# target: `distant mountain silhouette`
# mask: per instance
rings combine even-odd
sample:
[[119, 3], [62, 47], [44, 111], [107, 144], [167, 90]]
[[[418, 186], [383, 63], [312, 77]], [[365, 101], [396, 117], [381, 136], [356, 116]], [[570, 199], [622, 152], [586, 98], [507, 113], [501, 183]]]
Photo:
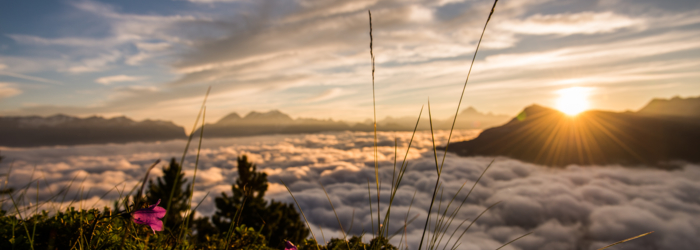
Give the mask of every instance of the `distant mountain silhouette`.
[[684, 98], [679, 97], [675, 97], [671, 99], [654, 99], [648, 103], [645, 107], [638, 111], [637, 113], [645, 115], [666, 115], [670, 116], [691, 117], [700, 117], [700, 97]]
[[[121, 143], [139, 141], [154, 141], [186, 138], [183, 128], [170, 122], [146, 120], [141, 122], [137, 122], [125, 117], [119, 117], [107, 119], [100, 117], [79, 118], [65, 115], [56, 115], [48, 117], [31, 116], [21, 117], [0, 117], [0, 146], [21, 147], [109, 143]], [[294, 119], [288, 115], [277, 110], [266, 112], [259, 112], [253, 111], [242, 117], [234, 112], [222, 118], [215, 123], [206, 125], [204, 134], [207, 138], [276, 134], [312, 133], [334, 131], [373, 131], [374, 127], [371, 121], [362, 123], [351, 123], [329, 119], [298, 118]], [[479, 113], [474, 108], [470, 107], [460, 112], [455, 129], [480, 128], [502, 124], [508, 120], [507, 116]], [[413, 131], [417, 117], [408, 117], [394, 118], [388, 117], [378, 122], [378, 129], [382, 131]], [[434, 129], [450, 129], [452, 122], [452, 118], [442, 120], [433, 120]], [[421, 120], [418, 129], [423, 131], [429, 129], [428, 119], [424, 116]], [[199, 135], [199, 128], [194, 134]]]
[[[205, 125], [205, 137], [226, 137], [268, 134], [276, 134], [311, 133], [334, 131], [373, 131], [373, 125], [371, 120], [361, 123], [352, 124], [340, 121], [305, 118], [294, 119], [278, 110], [274, 110], [263, 113], [254, 111], [242, 117], [236, 113], [229, 114], [215, 123]], [[467, 129], [488, 127], [505, 123], [509, 118], [509, 116], [478, 113], [472, 106], [460, 112], [455, 129]], [[378, 122], [378, 131], [410, 131], [414, 129], [417, 117], [404, 117], [396, 118], [388, 117]], [[433, 119], [434, 129], [451, 129], [453, 118], [442, 120]], [[430, 130], [428, 119], [423, 117], [418, 127], [419, 130]]]
[[47, 117], [34, 116], [18, 117], [0, 117], [0, 146], [19, 147], [66, 145], [114, 143], [121, 143], [141, 141], [154, 141], [186, 138], [183, 127], [177, 126], [171, 122], [148, 120], [137, 122], [123, 116], [109, 119], [95, 116], [86, 118], [79, 118], [60, 114]]
[[[311, 133], [325, 131], [337, 131], [352, 130], [351, 126], [341, 121], [310, 119], [293, 119], [288, 115], [276, 110], [263, 113], [254, 111], [242, 117], [236, 113], [232, 113], [212, 124], [205, 124], [204, 137], [227, 137], [268, 134]], [[199, 129], [194, 133], [199, 133]]]
[[[460, 111], [455, 125], [455, 129], [483, 129], [504, 124], [511, 118], [506, 115], [497, 115], [489, 113], [484, 113], [478, 112], [474, 107], [469, 107]], [[378, 121], [378, 129], [382, 130], [399, 131], [411, 131], [414, 129], [417, 117], [406, 116], [398, 118], [388, 117]], [[451, 116], [446, 119], [437, 119], [433, 118], [433, 128], [440, 130], [451, 129], [454, 120], [454, 116]], [[417, 130], [430, 130], [430, 124], [427, 118], [423, 116]]]
[[525, 108], [520, 114], [505, 125], [484, 130], [477, 138], [467, 141], [452, 143], [448, 146], [448, 151], [464, 156], [505, 156], [533, 163], [554, 166], [565, 166], [571, 164], [587, 165], [600, 164], [648, 165], [661, 166], [677, 160], [693, 162], [700, 162], [700, 116], [691, 116], [692, 109], [679, 108], [687, 103], [696, 104], [698, 98], [684, 99], [675, 99], [669, 100], [655, 100], [638, 112], [628, 112], [620, 113], [601, 111], [589, 111], [570, 117], [556, 110], [536, 105]]

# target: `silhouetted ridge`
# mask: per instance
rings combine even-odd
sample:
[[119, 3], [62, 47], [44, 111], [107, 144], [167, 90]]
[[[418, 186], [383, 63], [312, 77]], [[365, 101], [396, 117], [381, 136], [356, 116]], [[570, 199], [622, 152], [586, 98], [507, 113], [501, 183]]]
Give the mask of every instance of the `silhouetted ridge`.
[[242, 119], [236, 112], [229, 114], [226, 116], [220, 119], [216, 124], [227, 124], [236, 122], [241, 120]]
[[[242, 118], [236, 113], [232, 113], [213, 124], [207, 124], [204, 133], [205, 137], [228, 137], [269, 134], [313, 133], [327, 131], [338, 131], [351, 130], [351, 126], [341, 121], [324, 120], [305, 118], [293, 119], [288, 115], [276, 110], [265, 112], [260, 112], [252, 111]], [[198, 129], [195, 133], [200, 133]]]
[[529, 162], [553, 166], [563, 166], [571, 164], [587, 165], [598, 164], [629, 164], [661, 165], [676, 160], [700, 162], [700, 118], [642, 115], [630, 112], [620, 113], [601, 111], [586, 111], [572, 118], [556, 110], [536, 105], [531, 105], [505, 125], [484, 130], [478, 137], [472, 140], [449, 144], [448, 151], [465, 156], [505, 156]]
[[[229, 137], [268, 134], [280, 134], [311, 133], [337, 131], [373, 131], [374, 127], [371, 120], [365, 122], [352, 124], [341, 121], [336, 121], [329, 119], [299, 118], [295, 119], [277, 109], [266, 112], [252, 111], [242, 118], [236, 113], [231, 113], [213, 124], [207, 124], [204, 135], [208, 137]], [[461, 112], [455, 125], [455, 129], [475, 129], [494, 126], [504, 123], [509, 120], [509, 116], [480, 113], [471, 106]], [[398, 118], [388, 117], [378, 122], [378, 131], [411, 131], [415, 128], [416, 117], [407, 116]], [[451, 129], [453, 117], [444, 120], [434, 119], [433, 123], [434, 129]], [[417, 130], [429, 130], [430, 126], [427, 119], [422, 119]]]
[[467, 108], [462, 110], [459, 114], [461, 115], [464, 114], [470, 114], [474, 115], [475, 114], [480, 114], [478, 115], [482, 114], [480, 113], [474, 108], [470, 106], [470, 107]]
[[107, 119], [96, 116], [81, 118], [59, 114], [47, 117], [34, 116], [20, 117], [0, 117], [0, 146], [19, 147], [66, 145], [108, 143], [122, 143], [140, 141], [155, 141], [185, 138], [184, 128], [176, 125], [171, 122], [148, 120], [137, 122], [123, 116]]
[[671, 116], [694, 117], [700, 117], [700, 97], [687, 98], [675, 97], [671, 99], [654, 99], [651, 101], [644, 107], [636, 113], [647, 115], [666, 115]]
[[[454, 125], [456, 129], [481, 129], [501, 125], [507, 122], [511, 117], [504, 115], [496, 115], [489, 113], [481, 113], [472, 107], [468, 107], [460, 112]], [[388, 116], [384, 119], [378, 121], [378, 130], [403, 131], [411, 131], [414, 129], [417, 117], [409, 116], [395, 118], [395, 117]], [[451, 116], [445, 119], [438, 119], [432, 118], [433, 128], [439, 130], [448, 130], [452, 128], [454, 116]], [[430, 123], [424, 116], [419, 123], [418, 130], [430, 130]], [[372, 127], [370, 119], [368, 126]]]
[[288, 115], [281, 112], [277, 110], [273, 110], [265, 113], [257, 112], [253, 111], [248, 114], [242, 119], [247, 122], [270, 123], [286, 123], [291, 122], [294, 120]]

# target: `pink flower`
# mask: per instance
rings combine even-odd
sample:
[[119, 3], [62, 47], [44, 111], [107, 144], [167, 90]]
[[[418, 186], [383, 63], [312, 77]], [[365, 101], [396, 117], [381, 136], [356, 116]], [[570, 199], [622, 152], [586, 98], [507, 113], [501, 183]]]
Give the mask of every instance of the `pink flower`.
[[134, 211], [132, 216], [135, 223], [143, 225], [149, 225], [155, 233], [155, 231], [163, 231], [163, 223], [160, 219], [164, 217], [166, 213], [166, 209], [162, 207], [157, 206], [160, 202], [160, 198], [156, 203], [152, 205], [147, 208], [141, 209]]
[[283, 250], [297, 250], [297, 248], [294, 244], [289, 241], [285, 241], [285, 249]]

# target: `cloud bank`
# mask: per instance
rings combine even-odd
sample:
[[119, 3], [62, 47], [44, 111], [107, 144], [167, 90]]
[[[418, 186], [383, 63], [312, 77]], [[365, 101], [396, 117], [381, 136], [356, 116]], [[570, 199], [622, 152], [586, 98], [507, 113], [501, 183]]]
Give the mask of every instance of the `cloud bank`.
[[[440, 245], [444, 246], [452, 232], [456, 232], [448, 247], [452, 245], [469, 222], [494, 203], [500, 202], [480, 218], [459, 241], [459, 249], [493, 249], [527, 232], [534, 233], [503, 249], [597, 249], [613, 242], [651, 231], [656, 233], [621, 245], [625, 249], [695, 249], [700, 242], [696, 236], [700, 229], [700, 166], [688, 164], [677, 170], [667, 171], [635, 166], [569, 166], [563, 169], [554, 169], [498, 157], [461, 208]], [[236, 155], [245, 154], [258, 165], [258, 169], [267, 172], [271, 183], [267, 198], [289, 202], [293, 201], [279, 181], [287, 183], [310, 221], [318, 240], [322, 229], [326, 240], [341, 236], [338, 224], [320, 185], [327, 189], [344, 228], [352, 234], [371, 233], [377, 226], [369, 221], [372, 216], [376, 220], [376, 187], [369, 188], [374, 208], [370, 211], [367, 182], [374, 183], [372, 133], [346, 132], [299, 135], [277, 135], [205, 140], [200, 154], [200, 166], [195, 185], [195, 202], [209, 194], [199, 209], [200, 214], [207, 215], [214, 213], [213, 197], [228, 191], [236, 176]], [[0, 165], [0, 171], [7, 171], [12, 160], [14, 164], [9, 186], [21, 188], [32, 180], [39, 180], [39, 200], [49, 200], [75, 178], [65, 201], [43, 204], [42, 209], [64, 208], [72, 201], [85, 207], [110, 205], [120, 194], [114, 189], [130, 191], [143, 177], [144, 171], [156, 158], [180, 157], [185, 141], [169, 141], [157, 143], [133, 143], [121, 145], [96, 145], [21, 149], [5, 148], [1, 151], [8, 159]], [[404, 240], [413, 250], [418, 246], [436, 178], [430, 133], [419, 132], [407, 157], [408, 169], [393, 204], [389, 229], [392, 233], [402, 228], [405, 218], [416, 218], [406, 229]], [[439, 215], [463, 183], [466, 189], [455, 197], [459, 202], [493, 158], [448, 156], [445, 161], [439, 196], [443, 202], [436, 202], [431, 219]], [[394, 142], [398, 143], [399, 165], [411, 134], [404, 132], [381, 132], [379, 136], [380, 173], [382, 182], [380, 207], [382, 216], [386, 210], [394, 161]], [[186, 161], [186, 177], [191, 180], [195, 152], [191, 149]], [[457, 131], [455, 140], [469, 139], [477, 135], [479, 131]], [[28, 189], [25, 204], [32, 202], [37, 191], [35, 181]], [[448, 131], [438, 131], [435, 138], [438, 144], [445, 144]], [[161, 173], [158, 166], [151, 174], [158, 177]], [[397, 245], [402, 235], [398, 235], [391, 240]], [[448, 213], [459, 205], [452, 203]], [[457, 229], [458, 224], [465, 220], [465, 224]]]

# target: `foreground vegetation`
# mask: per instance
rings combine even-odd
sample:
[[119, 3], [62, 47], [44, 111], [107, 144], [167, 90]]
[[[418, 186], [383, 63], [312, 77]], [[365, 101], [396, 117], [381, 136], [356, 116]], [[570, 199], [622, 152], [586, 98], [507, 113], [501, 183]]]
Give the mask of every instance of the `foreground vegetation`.
[[[169, 164], [162, 167], [163, 176], [158, 178], [144, 186], [145, 190], [143, 195], [138, 194], [127, 196], [115, 203], [113, 208], [107, 207], [100, 209], [77, 209], [71, 206], [65, 210], [52, 213], [38, 210], [39, 203], [23, 208], [13, 205], [14, 211], [0, 211], [0, 249], [220, 249], [282, 249], [286, 240], [297, 243], [299, 249], [348, 249], [343, 239], [333, 239], [325, 245], [318, 245], [315, 240], [307, 239], [309, 232], [293, 205], [275, 201], [266, 201], [263, 196], [268, 187], [267, 174], [256, 171], [256, 165], [249, 162], [245, 155], [238, 158], [238, 171], [239, 177], [232, 186], [232, 196], [223, 193], [215, 199], [217, 211], [212, 217], [200, 217], [195, 219], [195, 213], [187, 214], [191, 188], [178, 163], [173, 158]], [[141, 213], [157, 210], [155, 205], [170, 207], [160, 223], [140, 223], [137, 219]], [[356, 236], [349, 239], [351, 249], [372, 249], [376, 247], [382, 249], [396, 249], [385, 240], [373, 240], [371, 244], [364, 243]], [[4, 189], [5, 196], [3, 200], [17, 204], [20, 199], [27, 199], [30, 194]], [[21, 217], [33, 209], [37, 210], [32, 216], [25, 218]], [[172, 199], [168, 196], [173, 189]]]

